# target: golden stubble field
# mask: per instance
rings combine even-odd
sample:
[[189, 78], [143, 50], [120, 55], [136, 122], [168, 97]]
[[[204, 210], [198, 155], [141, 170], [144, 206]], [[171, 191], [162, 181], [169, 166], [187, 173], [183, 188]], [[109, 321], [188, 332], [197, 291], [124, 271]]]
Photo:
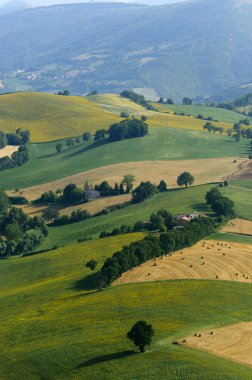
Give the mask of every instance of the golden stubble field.
[[228, 242], [207, 240], [198, 243], [194, 246], [174, 253], [170, 256], [166, 255], [162, 257], [151, 260], [125, 273], [113, 283], [114, 286], [122, 284], [165, 280], [184, 279], [202, 279], [215, 280], [237, 281], [241, 282], [252, 283], [252, 246], [248, 244], [232, 243]]
[[228, 225], [225, 226], [222, 230], [223, 232], [234, 233], [242, 234], [247, 235], [252, 235], [252, 221], [241, 219], [238, 218], [230, 221], [229, 221]]
[[[184, 171], [190, 171], [195, 178], [195, 185], [221, 181], [228, 175], [237, 170], [238, 166], [243, 160], [230, 157], [228, 158], [221, 158], [190, 160], [168, 161], [148, 161], [132, 162], [110, 165], [83, 172], [54, 181], [24, 189], [21, 189], [21, 195], [25, 197], [29, 200], [33, 200], [37, 198], [43, 193], [47, 191], [61, 189], [70, 183], [74, 183], [79, 186], [84, 186], [85, 181], [88, 181], [94, 185], [105, 180], [112, 185], [116, 182], [120, 183], [123, 178], [124, 174], [133, 174], [136, 179], [134, 187], [142, 181], [150, 181], [157, 184], [163, 179], [167, 182], [169, 188], [177, 187], [176, 181], [179, 174]], [[9, 192], [9, 195], [18, 195], [13, 192]]]
[[252, 322], [242, 322], [219, 328], [202, 332], [198, 332], [182, 340], [181, 344], [185, 345], [185, 346], [201, 350], [229, 359], [236, 361], [248, 366], [252, 367]]

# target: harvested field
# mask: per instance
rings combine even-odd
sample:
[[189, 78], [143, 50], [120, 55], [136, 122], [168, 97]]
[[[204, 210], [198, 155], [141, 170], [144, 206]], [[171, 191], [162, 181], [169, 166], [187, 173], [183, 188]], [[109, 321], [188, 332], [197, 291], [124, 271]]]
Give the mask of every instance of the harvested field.
[[216, 241], [210, 240], [205, 242], [201, 241], [194, 246], [174, 253], [170, 256], [164, 256], [155, 260], [151, 260], [144, 264], [125, 273], [112, 284], [114, 285], [151, 281], [179, 279], [201, 279], [218, 280], [237, 281], [241, 282], [252, 283], [252, 246], [248, 244], [233, 243], [221, 241]]
[[[242, 159], [238, 159], [236, 163], [234, 158], [219, 158], [190, 160], [168, 161], [145, 161], [124, 163], [106, 166], [69, 176], [56, 181], [48, 182], [48, 183], [24, 189], [22, 189], [20, 195], [24, 196], [29, 200], [33, 200], [37, 198], [43, 193], [47, 191], [61, 189], [70, 183], [74, 183], [79, 186], [83, 186], [86, 180], [95, 184], [106, 180], [110, 183], [113, 184], [122, 180], [124, 174], [134, 174], [136, 178], [135, 185], [143, 181], [150, 181], [157, 184], [163, 178], [167, 183], [169, 188], [176, 187], [177, 176], [182, 172], [186, 170], [191, 172], [195, 178], [195, 185], [221, 181], [227, 175], [237, 170], [237, 168]], [[9, 192], [9, 195], [13, 195], [13, 192]]]
[[131, 199], [131, 195], [130, 194], [127, 194], [123, 195], [110, 197], [106, 197], [94, 200], [87, 203], [66, 208], [60, 210], [60, 214], [71, 214], [72, 211], [78, 209], [83, 209], [87, 210], [92, 214], [96, 213], [103, 210], [104, 209], [112, 206], [121, 204], [126, 202], [130, 200]]
[[1, 149], [0, 150], [0, 158], [2, 158], [6, 156], [12, 157], [11, 156], [12, 154], [18, 150], [19, 146], [15, 146], [7, 145], [7, 146]]
[[252, 221], [250, 221], [242, 219], [234, 219], [236, 220], [231, 220], [228, 225], [224, 227], [222, 231], [225, 232], [241, 234], [248, 235], [252, 235]]
[[[64, 208], [58, 208], [60, 215], [70, 215], [73, 211], [78, 209], [83, 210], [88, 210], [92, 214], [99, 212], [106, 208], [124, 203], [131, 200], [131, 194], [125, 194], [123, 195], [110, 197], [106, 197], [94, 200], [87, 203], [82, 204]], [[33, 216], [39, 215], [49, 206], [40, 205], [36, 205], [28, 204], [30, 205], [19, 206], [15, 206], [23, 209], [26, 214]]]
[[229, 326], [219, 328], [208, 331], [200, 332], [196, 332], [197, 336], [191, 336], [184, 339], [183, 345], [201, 350], [206, 351], [225, 358], [235, 361], [239, 362], [247, 366], [252, 367], [252, 322], [243, 322], [241, 323], [233, 324]]
[[252, 160], [248, 160], [239, 164], [237, 169], [235, 172], [228, 176], [228, 179], [232, 180], [239, 179], [252, 179]]

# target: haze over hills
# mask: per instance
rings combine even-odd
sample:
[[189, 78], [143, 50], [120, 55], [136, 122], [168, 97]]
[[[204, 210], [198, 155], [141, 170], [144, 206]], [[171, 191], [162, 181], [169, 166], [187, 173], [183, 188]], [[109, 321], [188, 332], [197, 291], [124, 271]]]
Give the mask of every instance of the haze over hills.
[[133, 88], [143, 92], [163, 96], [171, 96], [178, 99], [186, 95], [194, 97], [199, 96], [213, 96], [221, 92], [228, 94], [228, 88], [236, 89], [242, 87], [244, 91], [249, 92], [252, 81], [251, 63], [252, 57], [252, 5], [250, 1], [235, 1], [200, 0], [184, 3], [151, 7], [143, 5], [106, 3], [64, 5], [32, 9], [19, 13], [1, 16], [0, 46], [1, 44], [0, 81], [1, 91], [25, 90], [54, 91], [68, 87], [72, 93], [83, 94], [95, 89], [102, 92], [118, 92], [126, 88]]

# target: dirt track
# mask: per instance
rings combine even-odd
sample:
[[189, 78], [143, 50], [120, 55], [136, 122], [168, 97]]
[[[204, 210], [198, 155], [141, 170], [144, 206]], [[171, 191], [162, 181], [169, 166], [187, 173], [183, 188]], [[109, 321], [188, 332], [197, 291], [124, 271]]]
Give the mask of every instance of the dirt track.
[[252, 283], [252, 245], [245, 244], [211, 241], [201, 241], [194, 246], [174, 253], [170, 256], [165, 256], [147, 262], [125, 273], [112, 284], [117, 285], [128, 283], [132, 283], [153, 281], [177, 279], [198, 279], [225, 280]]
[[224, 327], [202, 332], [201, 331], [195, 332], [198, 336], [192, 336], [185, 338], [185, 342], [181, 342], [183, 345], [201, 350], [212, 353], [219, 356], [235, 361], [239, 362], [245, 365], [252, 367], [252, 322], [245, 322], [231, 325]]

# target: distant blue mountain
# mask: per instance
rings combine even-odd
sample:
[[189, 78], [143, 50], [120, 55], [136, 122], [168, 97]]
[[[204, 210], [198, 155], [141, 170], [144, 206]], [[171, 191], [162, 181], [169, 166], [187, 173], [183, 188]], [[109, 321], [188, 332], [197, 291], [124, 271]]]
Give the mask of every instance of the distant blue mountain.
[[173, 97], [179, 99], [184, 96], [214, 96], [219, 93], [228, 93], [227, 89], [248, 89], [252, 83], [252, 4], [247, 0], [194, 0], [189, 2], [151, 7], [140, 5], [112, 3], [103, 3], [64, 5], [38, 8], [1, 16], [0, 43], [1, 48], [0, 77], [5, 86], [1, 91], [20, 90], [24, 89], [54, 91], [67, 88], [72, 92], [82, 94], [93, 90], [118, 92], [124, 89], [143, 89], [147, 92], [155, 92], [160, 96]]

